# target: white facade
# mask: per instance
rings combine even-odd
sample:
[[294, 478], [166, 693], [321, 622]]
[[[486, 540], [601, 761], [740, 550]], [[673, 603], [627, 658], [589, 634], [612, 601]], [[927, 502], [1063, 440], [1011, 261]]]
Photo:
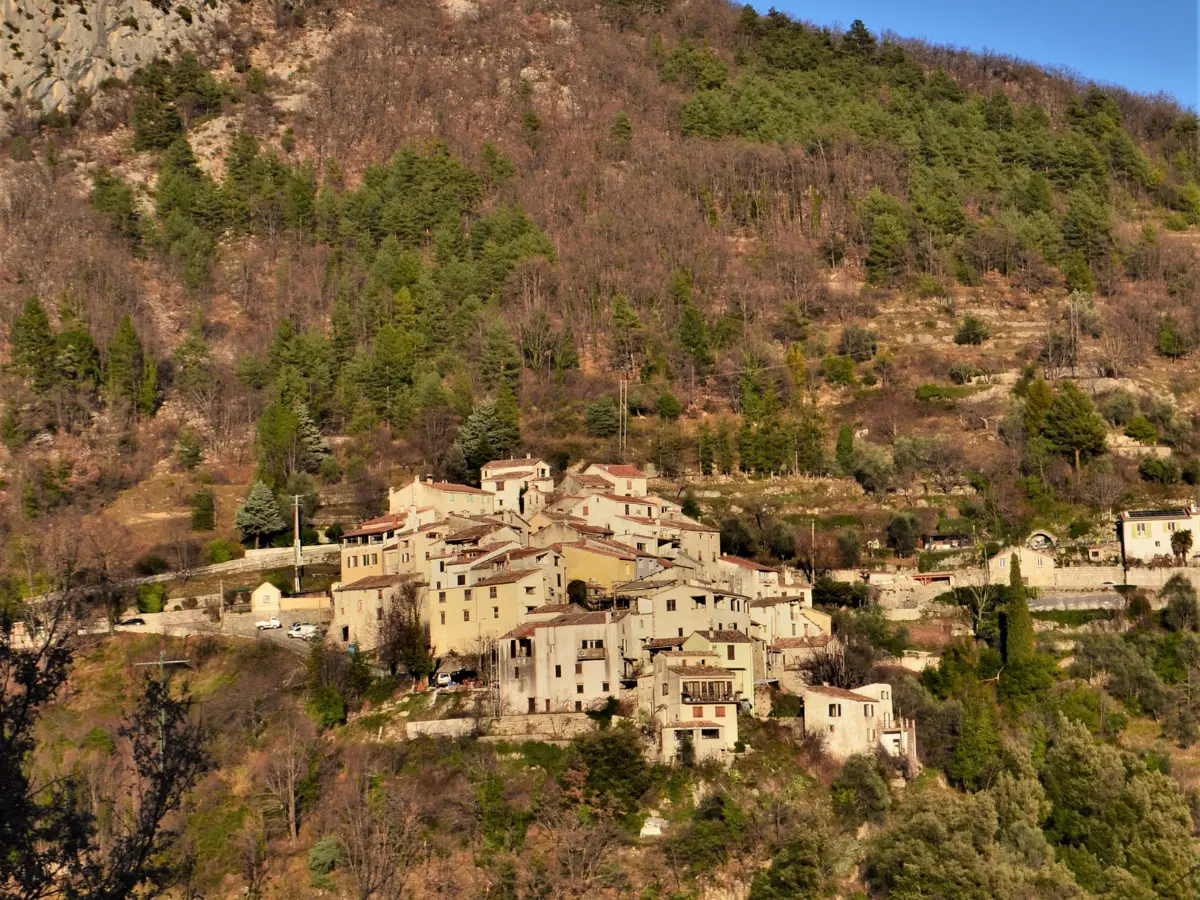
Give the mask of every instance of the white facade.
[[855, 754], [872, 754], [879, 748], [893, 756], [916, 759], [915, 728], [910, 720], [898, 720], [894, 717], [891, 686], [885, 683], [874, 683], [850, 691], [823, 685], [807, 687], [804, 694], [804, 725], [806, 733], [823, 735], [825, 751], [834, 758], [843, 759]]
[[278, 614], [281, 608], [282, 592], [272, 584], [264, 581], [251, 594], [251, 611], [256, 614], [267, 613]]
[[620, 680], [625, 674], [625, 663], [620, 650], [621, 632], [617, 618], [610, 612], [577, 612], [558, 615], [547, 621], [529, 622], [501, 636], [498, 642], [499, 655], [498, 674], [502, 708], [505, 714], [581, 711], [591, 709], [620, 694]]
[[494, 509], [494, 496], [491, 492], [468, 486], [443, 482], [435, 482], [431, 479], [424, 481], [414, 477], [413, 482], [397, 489], [389, 488], [389, 513], [396, 514], [410, 510], [432, 508], [439, 516], [491, 514]]
[[601, 478], [611, 486], [611, 493], [622, 496], [637, 497], [644, 497], [648, 494], [647, 476], [634, 466], [626, 465], [592, 464], [584, 471], [583, 475]]
[[1018, 557], [1023, 581], [1026, 585], [1033, 587], [1042, 587], [1053, 586], [1055, 578], [1054, 573], [1056, 563], [1053, 555], [1023, 547], [1015, 548], [1007, 547], [1000, 550], [988, 563], [990, 580], [996, 584], [1007, 584], [1010, 578], [1011, 558], [1014, 554]]
[[1189, 561], [1200, 555], [1200, 515], [1195, 506], [1185, 508], [1130, 511], [1121, 514], [1118, 521], [1125, 560], [1129, 562], [1149, 562], [1158, 557], [1176, 558], [1171, 541], [1176, 532], [1187, 531], [1192, 532], [1192, 545], [1188, 553]]
[[550, 465], [543, 460], [527, 458], [491, 461], [481, 468], [481, 487], [495, 495], [495, 510], [499, 512], [512, 511], [520, 514], [533, 511], [532, 507], [540, 507], [541, 502], [526, 504], [525, 499], [532, 490], [544, 494], [553, 491], [553, 482]]

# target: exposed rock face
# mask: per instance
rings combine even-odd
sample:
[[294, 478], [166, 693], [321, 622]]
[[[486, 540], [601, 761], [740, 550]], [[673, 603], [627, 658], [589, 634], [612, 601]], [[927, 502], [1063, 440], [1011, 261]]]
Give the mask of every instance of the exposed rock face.
[[65, 108], [77, 91], [94, 91], [105, 78], [124, 78], [149, 61], [192, 46], [228, 13], [228, 0], [193, 0], [189, 3], [161, 0], [0, 0], [0, 92], [7, 98], [17, 95], [46, 111]]

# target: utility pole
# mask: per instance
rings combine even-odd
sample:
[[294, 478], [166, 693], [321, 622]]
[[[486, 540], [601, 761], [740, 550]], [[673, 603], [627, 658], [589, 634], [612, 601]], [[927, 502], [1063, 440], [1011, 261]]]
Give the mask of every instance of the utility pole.
[[[161, 649], [158, 662], [152, 662], [134, 663], [135, 667], [157, 666], [159, 671], [159, 681], [165, 697], [166, 685], [165, 666], [170, 665], [190, 665], [191, 661], [187, 659], [165, 660], [165, 649]], [[160, 708], [160, 760], [165, 758], [166, 726], [166, 708], [163, 704]]]
[[626, 451], [628, 424], [627, 420], [628, 414], [628, 392], [626, 378], [621, 378], [619, 388], [619, 454], [622, 462], [626, 461]]
[[302, 557], [300, 527], [300, 518], [299, 513], [300, 495], [293, 495], [294, 507], [294, 578], [295, 592], [298, 594], [301, 590], [301, 581], [300, 570]]
[[224, 604], [223, 579], [219, 579], [218, 605], [219, 613], [219, 628], [223, 633], [224, 627]]

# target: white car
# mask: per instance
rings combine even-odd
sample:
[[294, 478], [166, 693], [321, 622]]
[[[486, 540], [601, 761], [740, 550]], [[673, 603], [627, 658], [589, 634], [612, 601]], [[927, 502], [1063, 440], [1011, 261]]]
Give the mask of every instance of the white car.
[[438, 687], [447, 687], [451, 685], [452, 681], [451, 674], [448, 672], [439, 672], [435, 677], [435, 685]]
[[317, 627], [310, 623], [302, 622], [292, 625], [287, 634], [288, 638], [308, 639], [317, 635]]
[[276, 617], [273, 616], [265, 620], [260, 620], [255, 623], [256, 630], [271, 630], [283, 628], [282, 627], [281, 621]]

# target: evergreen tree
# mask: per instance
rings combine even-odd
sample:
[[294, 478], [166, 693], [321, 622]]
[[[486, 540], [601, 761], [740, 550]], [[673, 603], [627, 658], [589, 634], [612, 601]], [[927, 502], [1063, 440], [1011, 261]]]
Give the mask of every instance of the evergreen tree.
[[701, 423], [697, 430], [698, 458], [701, 475], [712, 476], [714, 463], [714, 452], [712, 435], [707, 423]]
[[693, 365], [697, 376], [702, 377], [708, 373], [713, 363], [707, 326], [700, 312], [689, 303], [685, 308], [676, 331], [676, 340], [687, 353]]
[[146, 416], [152, 416], [157, 408], [158, 394], [157, 365], [148, 354], [143, 356], [141, 375], [138, 386], [137, 405], [139, 413]]
[[714, 437], [713, 448], [714, 460], [718, 471], [723, 475], [730, 475], [734, 471], [736, 460], [730, 427], [728, 421], [722, 420], [718, 424]]
[[1049, 385], [1040, 377], [1030, 382], [1025, 389], [1025, 393], [1022, 410], [1022, 419], [1027, 438], [1032, 438], [1040, 435], [1045, 424], [1047, 414], [1054, 401], [1054, 395]]
[[55, 337], [55, 352], [54, 361], [56, 376], [76, 386], [94, 388], [99, 385], [101, 378], [100, 355], [90, 332], [83, 323], [69, 316], [63, 316], [64, 329]]
[[[798, 409], [793, 430], [793, 439], [796, 470], [800, 473], [811, 475], [823, 474], [826, 470], [825, 429], [824, 418], [814, 403], [805, 403]], [[842, 437], [839, 430], [839, 442]]]
[[1007, 594], [1004, 655], [1007, 665], [1023, 664], [1034, 656], [1034, 635], [1032, 618], [1028, 607], [1027, 594], [1020, 568], [1020, 557], [1015, 551], [1010, 557], [1010, 581]]
[[612, 326], [610, 331], [612, 343], [613, 367], [623, 370], [636, 368], [636, 356], [641, 352], [643, 340], [642, 322], [623, 295], [618, 294], [612, 300]]
[[488, 399], [477, 404], [462, 426], [459, 436], [459, 443], [472, 480], [477, 480], [480, 468], [488, 461], [504, 457], [514, 446], [511, 423], [506, 421], [496, 401]]
[[891, 213], [882, 213], [875, 217], [870, 233], [869, 251], [865, 261], [868, 281], [874, 284], [884, 284], [892, 280], [904, 272], [907, 266], [907, 248], [909, 237], [908, 227], [901, 218]]
[[350, 360], [353, 355], [356, 344], [353, 329], [350, 305], [343, 299], [339, 299], [334, 305], [331, 314], [331, 350], [336, 372]]
[[244, 541], [252, 537], [257, 549], [261, 538], [270, 536], [284, 530], [286, 526], [274, 494], [263, 480], [256, 481], [235, 518], [235, 526], [241, 533]]
[[620, 427], [618, 410], [615, 403], [609, 396], [585, 405], [585, 430], [588, 436], [599, 438], [608, 438], [617, 435]]
[[52, 387], [55, 377], [55, 334], [43, 305], [34, 297], [30, 297], [26, 302], [22, 312], [16, 316], [11, 327], [9, 338], [13, 367], [20, 374], [29, 379], [34, 391], [43, 392]]
[[280, 489], [292, 474], [300, 470], [304, 454], [299, 431], [301, 422], [294, 411], [276, 400], [265, 408], [256, 425], [256, 431], [260, 476], [266, 483]]
[[1163, 319], [1156, 337], [1155, 348], [1160, 355], [1170, 359], [1178, 359], [1187, 353], [1188, 343], [1186, 338], [1172, 316], [1166, 315]]
[[521, 359], [516, 345], [505, 327], [497, 325], [488, 329], [485, 336], [480, 359], [480, 374], [484, 385], [490, 390], [498, 390], [502, 384], [515, 394], [521, 369]]
[[322, 461], [330, 455], [329, 443], [316, 424], [304, 403], [298, 402], [291, 407], [297, 421], [296, 434], [301, 456], [300, 467], [305, 471], [312, 472], [318, 470]]
[[135, 403], [139, 398], [143, 372], [142, 347], [131, 318], [126, 314], [120, 319], [115, 333], [108, 346], [105, 370], [106, 393], [110, 404], [123, 399]]
[[191, 503], [191, 529], [195, 531], [213, 531], [215, 527], [215, 495], [211, 489], [201, 489], [193, 495]]
[[180, 431], [177, 442], [176, 457], [180, 465], [186, 470], [190, 471], [196, 468], [203, 460], [203, 451], [201, 443], [198, 437], [192, 430], [185, 428]]
[[515, 394], [506, 384], [502, 384], [497, 394], [495, 403], [496, 411], [501, 427], [496, 439], [496, 448], [502, 457], [510, 456], [512, 450], [520, 443], [519, 406]]
[[958, 740], [950, 760], [946, 766], [946, 775], [953, 781], [971, 790], [975, 790], [985, 786], [1000, 764], [1001, 744], [995, 708], [991, 701], [983, 697], [972, 697], [964, 705]]
[[836, 459], [842, 474], [849, 474], [853, 471], [854, 463], [854, 440], [852, 430], [848, 424], [842, 424], [839, 429], [835, 452]]
[[1090, 400], [1072, 382], [1065, 382], [1059, 388], [1047, 413], [1043, 433], [1054, 452], [1073, 457], [1076, 470], [1079, 470], [1081, 462], [1104, 453], [1105, 447], [1106, 431], [1103, 421]]

